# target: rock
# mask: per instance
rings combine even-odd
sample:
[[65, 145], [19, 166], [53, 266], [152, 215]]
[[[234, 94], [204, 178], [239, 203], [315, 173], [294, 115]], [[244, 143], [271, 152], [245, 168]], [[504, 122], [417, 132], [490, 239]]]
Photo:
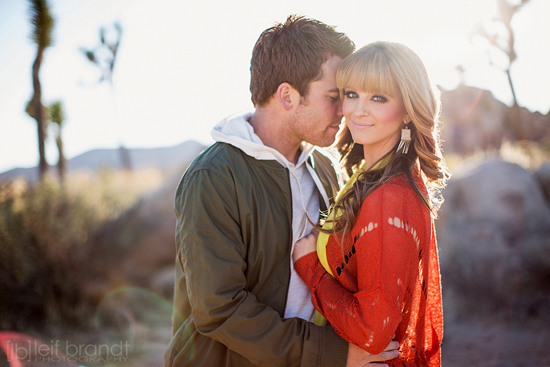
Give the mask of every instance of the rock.
[[175, 270], [174, 266], [169, 266], [157, 272], [152, 278], [150, 286], [153, 291], [162, 296], [170, 302], [172, 302], [174, 291], [175, 274]]
[[473, 87], [461, 85], [454, 90], [441, 92], [441, 103], [442, 107], [441, 118], [443, 122], [443, 128], [441, 132], [445, 152], [452, 152], [464, 155], [470, 154], [479, 150], [485, 151], [498, 150], [500, 146], [505, 133], [504, 122], [509, 109], [506, 105], [494, 98], [491, 92]]
[[440, 213], [440, 219], [436, 221], [443, 281], [444, 295], [457, 313], [475, 310], [493, 312], [507, 306], [528, 308], [534, 307], [541, 294], [548, 294], [550, 274], [550, 208], [546, 204], [539, 186], [531, 174], [518, 165], [498, 160], [489, 160], [471, 168], [456, 172], [443, 192], [445, 200]]
[[541, 143], [550, 140], [550, 113], [544, 115], [537, 111], [532, 112], [522, 106], [517, 109], [508, 106], [494, 98], [491, 92], [471, 86], [459, 85], [455, 90], [443, 90], [441, 94], [441, 119], [443, 126], [441, 133], [444, 151], [448, 153], [452, 152], [465, 156], [481, 151], [495, 151], [499, 150], [504, 139], [508, 141], [526, 140]]
[[550, 163], [541, 166], [537, 171], [535, 171], [533, 175], [535, 179], [538, 183], [544, 196], [546, 200], [548, 205], [550, 205]]

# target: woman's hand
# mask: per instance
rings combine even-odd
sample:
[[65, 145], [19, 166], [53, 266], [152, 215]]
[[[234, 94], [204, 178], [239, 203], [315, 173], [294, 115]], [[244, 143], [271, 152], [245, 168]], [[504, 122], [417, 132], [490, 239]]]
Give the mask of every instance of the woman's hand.
[[350, 343], [348, 351], [348, 357], [346, 367], [351, 367], [360, 366], [364, 367], [369, 366], [377, 366], [381, 367], [383, 366], [388, 367], [388, 364], [378, 363], [376, 362], [383, 362], [391, 360], [397, 358], [399, 355], [399, 343], [396, 341], [391, 341], [389, 345], [382, 352], [377, 355], [372, 355], [360, 348]]
[[314, 227], [310, 234], [302, 238], [296, 242], [293, 252], [292, 256], [294, 263], [303, 256], [316, 251], [316, 247], [318, 232]]

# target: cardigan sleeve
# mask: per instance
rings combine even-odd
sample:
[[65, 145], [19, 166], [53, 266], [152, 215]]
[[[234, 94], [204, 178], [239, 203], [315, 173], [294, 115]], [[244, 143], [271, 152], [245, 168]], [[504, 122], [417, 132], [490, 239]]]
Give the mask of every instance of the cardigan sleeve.
[[[317, 309], [326, 317], [333, 327], [343, 338], [373, 354], [378, 354], [388, 345], [397, 329], [403, 315], [404, 303], [416, 280], [419, 267], [419, 251], [423, 244], [429, 245], [429, 234], [424, 233], [426, 228], [425, 221], [430, 219], [429, 213], [415, 193], [404, 185], [387, 183], [369, 195], [364, 202], [350, 237], [344, 240], [344, 252], [353, 255], [342, 259], [342, 250], [332, 236], [329, 242], [329, 262], [335, 278], [326, 273], [317, 259], [308, 256], [296, 262], [298, 272], [312, 292], [312, 300]], [[356, 277], [356, 288], [352, 291], [341, 284], [343, 279], [352, 279]], [[355, 257], [356, 268], [351, 270], [351, 256]]]

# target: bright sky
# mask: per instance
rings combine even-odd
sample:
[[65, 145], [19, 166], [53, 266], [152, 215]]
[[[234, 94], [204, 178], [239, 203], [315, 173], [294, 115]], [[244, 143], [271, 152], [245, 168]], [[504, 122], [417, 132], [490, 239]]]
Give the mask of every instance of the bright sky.
[[[249, 63], [253, 45], [262, 31], [293, 13], [319, 19], [346, 33], [359, 47], [376, 40], [400, 41], [415, 50], [424, 61], [433, 81], [446, 89], [454, 89], [460, 80], [455, 67], [460, 64], [466, 68], [465, 83], [491, 90], [496, 98], [510, 105], [512, 97], [505, 74], [490, 65], [485, 50], [468, 42], [468, 33], [478, 21], [489, 21], [496, 12], [496, 0], [344, 0], [338, 3], [326, 0], [211, 0], [207, 2], [174, 0], [49, 0], [56, 22], [53, 33], [54, 45], [46, 50], [41, 72], [43, 104], [62, 99], [67, 119], [63, 135], [67, 157], [71, 158], [91, 149], [104, 147], [113, 148], [122, 143], [128, 147], [171, 146], [192, 138], [209, 144], [211, 127], [227, 115], [251, 108], [249, 89]], [[34, 167], [38, 161], [36, 123], [23, 111], [32, 94], [31, 68], [36, 54], [36, 46], [30, 41], [29, 6], [26, 0], [0, 0], [0, 172], [16, 167]], [[550, 21], [550, 0], [532, 0], [513, 20], [518, 58], [511, 71], [520, 105], [546, 114], [550, 107]], [[97, 84], [99, 73], [79, 51], [80, 47], [94, 48], [99, 42], [99, 27], [111, 25], [116, 20], [120, 21], [124, 32], [114, 73], [114, 92], [105, 84]], [[54, 140], [47, 142], [47, 158], [50, 164], [58, 162]]]

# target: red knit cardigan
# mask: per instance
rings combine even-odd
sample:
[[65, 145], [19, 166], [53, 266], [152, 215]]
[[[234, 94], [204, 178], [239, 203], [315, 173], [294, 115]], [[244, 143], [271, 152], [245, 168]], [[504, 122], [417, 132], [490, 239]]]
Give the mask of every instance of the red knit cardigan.
[[[325, 271], [314, 252], [300, 258], [294, 265], [299, 274], [311, 290], [313, 303], [317, 310], [326, 317], [336, 332], [346, 340], [373, 354], [378, 354], [389, 344], [395, 334], [400, 344], [399, 357], [387, 363], [391, 366], [440, 366], [440, 346], [443, 335], [443, 322], [439, 265], [435, 233], [431, 214], [405, 177], [402, 175], [389, 181], [371, 193], [365, 200], [349, 237], [344, 239], [343, 248], [332, 235], [327, 244], [327, 256], [330, 268], [335, 278]], [[425, 194], [427, 189], [419, 177], [416, 182]]]

